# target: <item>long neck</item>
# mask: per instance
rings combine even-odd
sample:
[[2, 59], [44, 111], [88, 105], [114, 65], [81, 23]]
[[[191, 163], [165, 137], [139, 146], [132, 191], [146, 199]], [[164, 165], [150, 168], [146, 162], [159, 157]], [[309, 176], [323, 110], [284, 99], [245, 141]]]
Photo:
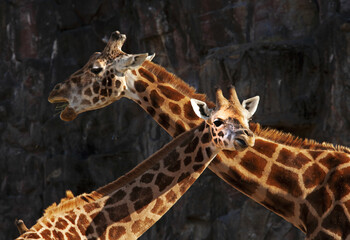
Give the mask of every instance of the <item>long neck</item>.
[[246, 195], [263, 205], [293, 224], [307, 234], [309, 240], [327, 231], [340, 234], [340, 238], [345, 239], [342, 230], [350, 228], [350, 160], [349, 149], [341, 147], [334, 147], [329, 144], [319, 144], [311, 140], [301, 140], [286, 134], [271, 130], [260, 130], [259, 125], [251, 124], [256, 138], [254, 147], [248, 148], [242, 152], [235, 152], [223, 151], [221, 156], [231, 160], [230, 164], [221, 161], [219, 154], [214, 161], [216, 173], [220, 175], [230, 184]]
[[[317, 162], [319, 158], [315, 157], [319, 150], [323, 154], [332, 154], [332, 149], [310, 150], [309, 145], [302, 148], [295, 146], [282, 145], [275, 139], [271, 139], [267, 136], [260, 136], [260, 132], [253, 131], [257, 138], [255, 146], [239, 154], [234, 151], [221, 151], [209, 166], [209, 169], [232, 186], [287, 220], [303, 231], [309, 232], [315, 229], [311, 226], [317, 217], [317, 209], [322, 207], [323, 202], [317, 202], [317, 194], [313, 192], [315, 188], [320, 188], [320, 184], [329, 173], [327, 167]], [[190, 106], [190, 98], [197, 98], [206, 101], [211, 107], [215, 104], [205, 100], [205, 96], [197, 93], [180, 79], [171, 74], [161, 67], [151, 62], [145, 62], [141, 68], [130, 73], [129, 87], [135, 92], [128, 97], [136, 102], [158, 122], [171, 136], [175, 136], [201, 123], [201, 119], [196, 118]], [[335, 154], [334, 158], [338, 158], [346, 153]], [[308, 202], [312, 202], [315, 207], [311, 208]], [[288, 137], [284, 140], [288, 142]]]
[[[147, 112], [154, 118], [156, 122], [164, 128], [170, 135], [174, 137], [202, 123], [202, 119], [198, 118], [192, 109], [190, 99], [194, 98], [205, 101], [206, 99], [204, 95], [195, 93], [195, 89], [194, 89], [172, 74], [168, 72], [163, 68], [151, 62], [146, 61], [141, 67], [136, 70], [127, 72], [126, 77], [127, 86], [129, 90], [126, 96], [136, 102]], [[212, 102], [206, 101], [211, 109], [215, 106]]]
[[56, 234], [63, 236], [67, 239], [73, 238], [74, 234], [97, 238], [104, 236], [107, 239], [135, 239], [140, 236], [167, 212], [188, 189], [201, 174], [219, 150], [212, 144], [209, 138], [210, 134], [203, 135], [209, 130], [204, 123], [194, 129], [179, 136], [156, 153], [144, 161], [131, 171], [119, 179], [89, 194], [84, 194], [69, 201], [64, 202], [53, 209], [49, 209], [42, 219], [19, 239], [29, 239], [29, 234], [33, 240], [35, 236], [42, 239], [46, 239], [47, 230], [52, 230], [52, 226], [56, 227]]

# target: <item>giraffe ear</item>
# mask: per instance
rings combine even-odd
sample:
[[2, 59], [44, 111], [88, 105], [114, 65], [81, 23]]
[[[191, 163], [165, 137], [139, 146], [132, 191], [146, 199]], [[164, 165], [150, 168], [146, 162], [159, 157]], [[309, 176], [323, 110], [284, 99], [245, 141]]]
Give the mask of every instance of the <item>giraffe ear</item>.
[[259, 96], [255, 96], [255, 97], [250, 98], [243, 101], [242, 103], [242, 107], [248, 111], [248, 115], [247, 117], [248, 119], [252, 117], [256, 111], [257, 109], [260, 98]]
[[211, 110], [210, 110], [205, 102], [195, 99], [191, 99], [191, 103], [193, 110], [196, 114], [199, 117], [205, 120], [208, 120], [210, 116], [211, 112]]
[[132, 54], [124, 55], [119, 58], [115, 58], [114, 62], [116, 69], [120, 72], [124, 72], [128, 70], [136, 69], [136, 68], [140, 67], [147, 58], [148, 57], [148, 53], [143, 53], [145, 54]]
[[147, 56], [146, 60], [151, 61], [152, 61], [155, 56], [155, 53], [151, 54], [153, 55]]

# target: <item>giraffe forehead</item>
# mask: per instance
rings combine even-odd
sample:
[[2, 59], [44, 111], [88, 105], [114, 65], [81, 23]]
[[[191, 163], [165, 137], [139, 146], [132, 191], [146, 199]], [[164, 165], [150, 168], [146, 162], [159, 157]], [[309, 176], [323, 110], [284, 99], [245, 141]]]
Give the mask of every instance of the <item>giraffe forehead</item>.
[[232, 121], [234, 121], [234, 123], [239, 123], [245, 125], [245, 116], [236, 110], [231, 108], [226, 109], [220, 110], [219, 110], [212, 115], [212, 118], [213, 120], [218, 119]]

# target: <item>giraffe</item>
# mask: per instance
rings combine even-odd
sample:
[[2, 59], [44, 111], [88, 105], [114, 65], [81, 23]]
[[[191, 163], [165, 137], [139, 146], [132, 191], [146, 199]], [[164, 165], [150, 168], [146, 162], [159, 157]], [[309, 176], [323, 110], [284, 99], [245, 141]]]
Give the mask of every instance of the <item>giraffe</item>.
[[[67, 195], [58, 206], [54, 205], [48, 208], [42, 218], [30, 230], [24, 230], [24, 234], [17, 239], [124, 239], [135, 239], [139, 237], [168, 211], [187, 190], [201, 174], [219, 151], [223, 149], [242, 151], [248, 147], [254, 145], [254, 136], [251, 131], [243, 126], [254, 112], [243, 108], [238, 99], [234, 88], [231, 88], [229, 100], [224, 97], [221, 90], [217, 90], [217, 109], [209, 109], [205, 102], [194, 99], [190, 100], [196, 114], [205, 120], [202, 124], [180, 135], [160, 150], [144, 161], [128, 173], [115, 181], [89, 194], [82, 194], [75, 198], [69, 191]], [[22, 231], [27, 227], [21, 227]]]
[[[349, 235], [350, 223], [350, 171], [348, 167], [350, 163], [350, 149], [345, 147], [303, 139], [272, 129], [265, 129], [256, 123], [250, 123], [250, 129], [254, 132], [256, 141], [254, 147], [249, 147], [243, 152], [221, 150], [208, 168], [230, 185], [291, 223], [305, 233], [307, 239], [344, 239]], [[107, 105], [122, 97], [126, 97], [136, 102], [147, 112], [172, 136], [176, 136], [183, 132], [200, 124], [203, 120], [198, 118], [190, 106], [190, 98], [196, 98], [206, 102], [208, 106], [213, 107], [214, 103], [207, 101], [204, 95], [196, 93], [195, 90], [160, 66], [151, 62], [145, 53], [140, 61], [140, 55], [127, 55], [120, 49], [127, 37], [115, 31], [103, 52], [95, 54], [83, 68], [74, 74], [65, 82], [58, 84], [49, 96], [49, 102], [69, 102], [68, 108], [74, 113], [74, 118], [69, 117], [62, 111], [61, 118], [68, 121], [74, 119], [79, 113], [100, 108], [92, 99], [104, 98]], [[86, 105], [78, 105], [79, 109], [72, 103], [74, 97], [83, 101], [88, 98]], [[254, 101], [246, 101], [243, 106], [251, 110], [257, 107]], [[98, 74], [91, 73], [100, 60], [106, 63], [98, 70]], [[116, 46], [112, 55], [106, 58], [113, 44]], [[81, 86], [72, 83], [73, 77]], [[104, 89], [109, 89], [110, 94], [106, 96]], [[84, 91], [93, 93], [87, 97]], [[113, 77], [109, 74], [113, 70]], [[139, 63], [134, 63], [137, 58]], [[119, 73], [117, 77], [115, 71]]]

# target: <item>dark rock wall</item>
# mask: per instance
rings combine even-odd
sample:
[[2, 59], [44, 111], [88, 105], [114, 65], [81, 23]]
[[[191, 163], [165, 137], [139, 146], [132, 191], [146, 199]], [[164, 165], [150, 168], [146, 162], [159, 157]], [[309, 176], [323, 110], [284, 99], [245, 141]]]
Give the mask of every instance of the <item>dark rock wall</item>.
[[[214, 86], [224, 87], [232, 84], [236, 86], [241, 99], [257, 95], [262, 97], [255, 120], [265, 125], [292, 132], [297, 135], [350, 146], [350, 5], [348, 0], [248, 0], [244, 1], [206, 0], [157, 1], [153, 0], [118, 1], [78, 0], [0, 0], [0, 225], [0, 239], [10, 239], [18, 236], [14, 223], [15, 218], [22, 218], [28, 226], [32, 226], [47, 206], [63, 197], [66, 189], [72, 190], [74, 194], [91, 191], [124, 174], [171, 139], [153, 120], [134, 103], [125, 99], [101, 110], [82, 114], [72, 122], [66, 123], [60, 120], [54, 106], [47, 102], [47, 97], [54, 84], [63, 80], [83, 65], [94, 51], [102, 50], [105, 41], [113, 30], [119, 30], [127, 35], [128, 39], [123, 49], [128, 53], [156, 52], [155, 61], [214, 99]], [[255, 203], [233, 189], [207, 170], [184, 197], [152, 228], [141, 239], [303, 239], [303, 234], [284, 220]]]

